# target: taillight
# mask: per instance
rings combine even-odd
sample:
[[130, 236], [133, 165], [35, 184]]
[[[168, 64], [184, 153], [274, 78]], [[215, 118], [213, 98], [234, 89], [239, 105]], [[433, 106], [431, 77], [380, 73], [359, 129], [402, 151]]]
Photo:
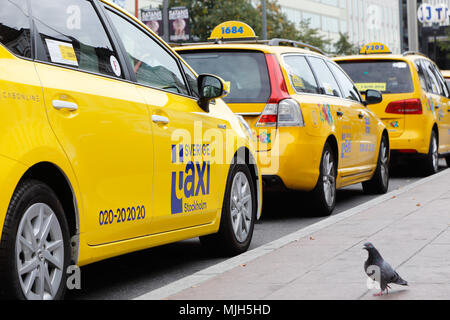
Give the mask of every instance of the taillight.
[[388, 105], [385, 111], [386, 113], [397, 114], [411, 115], [412, 114], [423, 114], [422, 104], [420, 100], [421, 99], [407, 99], [409, 100], [404, 100], [392, 102]]
[[286, 83], [280, 66], [275, 55], [270, 54], [266, 54], [266, 60], [269, 73], [271, 89], [271, 95], [267, 104], [256, 124], [257, 127], [296, 126], [304, 126], [303, 118], [300, 106], [297, 102], [291, 98], [288, 92]]

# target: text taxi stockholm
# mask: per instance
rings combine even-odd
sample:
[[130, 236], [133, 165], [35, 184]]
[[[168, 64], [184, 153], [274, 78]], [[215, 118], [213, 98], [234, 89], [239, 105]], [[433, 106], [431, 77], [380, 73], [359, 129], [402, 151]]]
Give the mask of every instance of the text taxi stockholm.
[[203, 315], [209, 318], [213, 312], [221, 313], [225, 315], [230, 315], [234, 317], [240, 315], [266, 315], [270, 314], [271, 310], [270, 305], [224, 305], [222, 309], [214, 309], [214, 307], [198, 306], [194, 306], [187, 304], [184, 306], [180, 307], [179, 314], [182, 315]]

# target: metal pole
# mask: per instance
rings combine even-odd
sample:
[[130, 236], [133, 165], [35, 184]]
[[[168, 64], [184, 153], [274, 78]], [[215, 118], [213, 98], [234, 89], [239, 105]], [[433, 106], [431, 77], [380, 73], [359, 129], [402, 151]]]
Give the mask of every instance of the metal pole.
[[168, 10], [169, 5], [168, 0], [163, 0], [163, 38], [167, 43], [169, 40], [169, 21]]
[[408, 20], [407, 18], [408, 26], [408, 41], [409, 51], [419, 51], [418, 30], [418, 24], [417, 11], [418, 9], [417, 4], [417, 0], [407, 0], [407, 14]]
[[266, 4], [266, 0], [261, 0], [262, 14], [262, 34], [263, 40], [267, 40], [267, 15]]
[[138, 18], [139, 18], [139, 0], [135, 0], [135, 17]]

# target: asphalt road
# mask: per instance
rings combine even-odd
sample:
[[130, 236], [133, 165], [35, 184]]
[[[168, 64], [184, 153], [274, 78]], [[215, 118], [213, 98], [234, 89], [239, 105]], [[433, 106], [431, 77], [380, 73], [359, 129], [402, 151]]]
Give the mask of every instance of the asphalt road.
[[[197, 238], [138, 252], [100, 262], [81, 268], [81, 290], [67, 291], [66, 299], [85, 300], [124, 300], [131, 299], [180, 279], [208, 267], [225, 260], [220, 257], [214, 257], [201, 247], [199, 240]], [[256, 225], [250, 250], [292, 233], [325, 218], [316, 218], [308, 216], [308, 195], [300, 193], [271, 193], [264, 195], [264, 208], [262, 218]], [[337, 200], [337, 206], [334, 214], [338, 214], [377, 197], [363, 194], [361, 185], [357, 184], [338, 191]], [[412, 183], [422, 178], [416, 171], [413, 166], [395, 168], [391, 171], [390, 192]], [[445, 169], [445, 163], [441, 160], [441, 169]]]

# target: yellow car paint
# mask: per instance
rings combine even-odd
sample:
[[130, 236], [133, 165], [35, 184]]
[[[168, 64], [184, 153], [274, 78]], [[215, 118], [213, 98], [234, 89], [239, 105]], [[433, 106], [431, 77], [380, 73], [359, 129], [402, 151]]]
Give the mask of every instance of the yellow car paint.
[[[42, 165], [55, 167], [67, 181], [73, 197], [68, 205], [74, 205], [73, 260], [80, 266], [134, 251], [181, 240], [215, 233], [219, 230], [223, 201], [230, 165], [237, 153], [245, 148], [255, 159], [254, 149], [250, 137], [240, 121], [221, 99], [217, 99], [208, 113], [201, 109], [194, 98], [155, 89], [130, 82], [29, 59], [18, 58], [0, 44], [0, 115], [5, 123], [1, 126], [0, 159], [1, 185], [0, 208], [0, 239], [8, 206], [14, 191], [21, 179], [34, 167]], [[201, 167], [193, 169], [203, 171], [205, 182], [207, 173], [210, 180], [199, 188], [201, 193], [208, 187], [208, 193], [198, 201], [207, 204], [207, 209], [192, 213], [170, 214], [172, 173], [184, 170], [189, 161], [202, 163], [211, 162], [211, 168]], [[179, 142], [170, 140], [176, 128], [199, 139], [201, 145], [209, 145], [208, 153], [185, 156], [183, 160], [174, 161], [173, 145]], [[110, 219], [112, 210], [114, 220], [120, 219], [124, 209], [126, 216], [134, 210], [142, 215], [145, 206], [145, 217], [132, 223], [99, 224], [99, 220]], [[255, 165], [256, 189], [258, 193], [257, 218], [261, 216], [262, 196], [262, 180], [259, 168]], [[112, 7], [157, 38], [155, 34], [141, 22], [117, 6], [102, 0], [103, 5]], [[171, 119], [170, 126], [152, 123], [152, 115], [167, 116]], [[62, 102], [77, 105], [77, 110], [57, 110], [56, 105]], [[216, 141], [226, 136], [233, 143], [220, 144]], [[170, 47], [166, 45], [166, 50], [179, 57]], [[176, 198], [182, 197], [181, 190], [176, 190]], [[201, 123], [200, 133], [196, 124]], [[196, 186], [199, 179], [197, 170]], [[223, 162], [214, 163], [216, 159]]]
[[[305, 124], [305, 127], [261, 127], [255, 126], [267, 103], [227, 103], [234, 112], [242, 115], [251, 127], [257, 140], [258, 162], [265, 177], [278, 176], [287, 188], [296, 190], [311, 191], [317, 186], [320, 169], [320, 164], [324, 146], [328, 139], [335, 139], [339, 155], [337, 183], [338, 188], [369, 180], [373, 177], [376, 168], [381, 138], [385, 127], [379, 119], [368, 109], [358, 102], [334, 97], [314, 94], [297, 94], [289, 79], [289, 74], [283, 59], [283, 55], [294, 54], [324, 57], [312, 51], [292, 47], [269, 45], [262, 43], [235, 43], [231, 42], [212, 44], [188, 44], [179, 46], [174, 45], [176, 51], [182, 56], [189, 53], [194, 53], [221, 51], [232, 52], [258, 52], [268, 55], [273, 55], [281, 69], [284, 80], [287, 85], [288, 95], [300, 104]], [[365, 128], [358, 116], [360, 113], [368, 122], [369, 129], [365, 135]], [[347, 111], [343, 121], [337, 118], [336, 113], [339, 109]], [[360, 151], [360, 144], [371, 145], [372, 152]], [[271, 141], [262, 143], [258, 138], [271, 134]], [[344, 155], [344, 147], [352, 151]], [[273, 159], [278, 163], [274, 165]]]
[[[413, 92], [392, 94], [388, 93], [383, 93], [383, 102], [379, 104], [369, 106], [369, 109], [379, 116], [388, 129], [390, 138], [391, 150], [398, 151], [405, 154], [416, 153], [424, 155], [429, 153], [430, 147], [430, 138], [433, 128], [438, 128], [439, 142], [439, 154], [445, 154], [450, 153], [450, 97], [428, 92], [424, 87], [420, 80], [416, 65], [417, 61], [427, 61], [434, 64], [430, 59], [420, 54], [409, 53], [404, 55], [386, 54], [373, 54], [339, 57], [332, 59], [338, 63], [364, 62], [391, 61], [395, 61], [407, 64], [409, 69], [405, 68], [405, 72], [411, 72], [413, 87]], [[386, 109], [390, 103], [409, 99], [419, 99], [422, 107], [422, 114], [399, 114], [387, 113]]]

